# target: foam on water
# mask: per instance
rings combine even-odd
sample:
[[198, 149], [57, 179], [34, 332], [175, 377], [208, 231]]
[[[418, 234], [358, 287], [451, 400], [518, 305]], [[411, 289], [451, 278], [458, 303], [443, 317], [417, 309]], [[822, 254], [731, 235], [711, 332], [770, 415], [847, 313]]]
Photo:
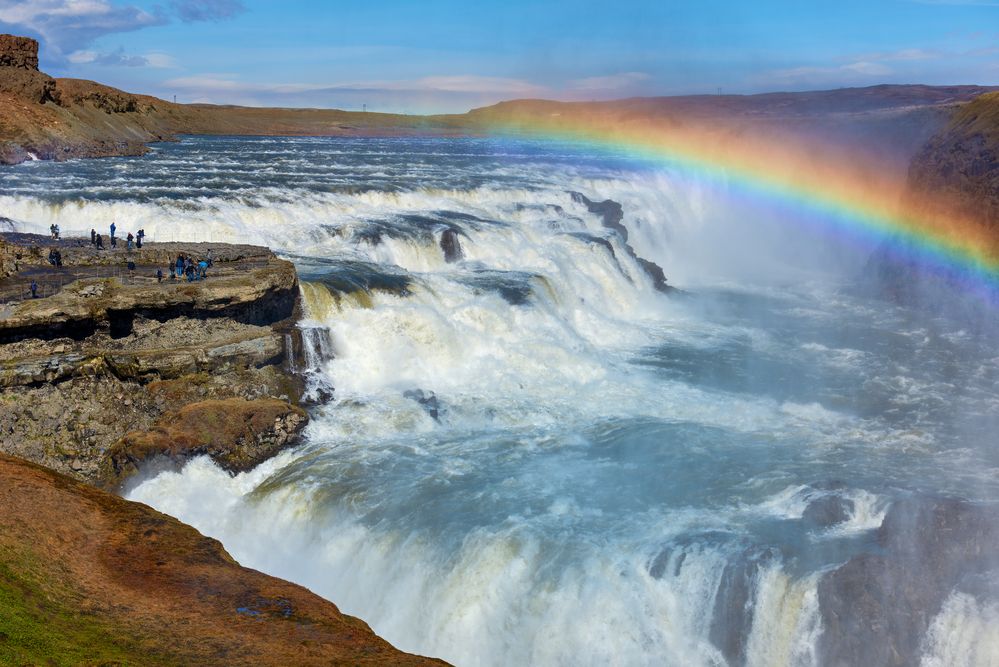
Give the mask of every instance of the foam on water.
[[[480, 140], [202, 139], [162, 146], [147, 158], [35, 165], [4, 181], [0, 210], [22, 230], [44, 232], [55, 222], [65, 230], [145, 228], [150, 242], [176, 239], [265, 243], [292, 257], [302, 275], [304, 367], [313, 399], [335, 391], [334, 399], [314, 409], [304, 445], [232, 478], [205, 459], [143, 481], [128, 493], [220, 539], [240, 563], [304, 584], [364, 620], [399, 647], [466, 665], [727, 665], [809, 665], [821, 663], [818, 581], [828, 571], [867, 549], [899, 489], [998, 498], [991, 441], [999, 395], [994, 340], [968, 327], [933, 321], [841, 289], [867, 255], [823, 244], [780, 217], [677, 172], [653, 170], [617, 155], [586, 155], [558, 145]], [[934, 621], [924, 643], [925, 664], [988, 664], [996, 624], [994, 604], [954, 595]], [[627, 242], [570, 193], [622, 203]], [[661, 264], [672, 284], [697, 288], [693, 298], [667, 297], [657, 290], [635, 256]], [[852, 508], [837, 524], [816, 526], [804, 519], [810, 504], [832, 497]], [[445, 229], [457, 233], [463, 258], [449, 263], [440, 245]]]

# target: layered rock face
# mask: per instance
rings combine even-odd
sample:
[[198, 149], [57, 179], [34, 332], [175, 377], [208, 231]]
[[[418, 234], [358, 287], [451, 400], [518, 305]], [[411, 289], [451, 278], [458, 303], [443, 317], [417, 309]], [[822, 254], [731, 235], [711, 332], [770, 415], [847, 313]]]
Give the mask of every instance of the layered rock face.
[[[165, 269], [180, 255], [202, 257], [208, 249], [197, 244], [158, 244], [131, 251], [104, 251], [69, 240], [57, 245], [36, 236], [7, 234], [0, 257], [9, 257], [13, 274], [0, 282], [0, 298], [13, 301], [0, 312], [0, 387], [5, 401], [0, 416], [0, 450], [96, 484], [115, 487], [153, 458], [180, 466], [190, 455], [207, 454], [233, 473], [254, 466], [295, 441], [308, 419], [298, 404], [303, 382], [283, 367], [293, 353], [298, 290], [294, 267], [260, 247], [212, 245], [215, 261], [206, 281], [156, 281], [155, 268]], [[63, 268], [47, 266], [45, 249], [62, 248]], [[24, 287], [31, 279], [41, 286], [44, 298], [25, 298]], [[133, 276], [121, 267], [126, 258], [137, 265]]]
[[56, 81], [47, 75], [38, 71], [38, 43], [32, 39], [10, 35], [0, 35], [0, 94], [4, 94], [33, 103], [42, 104], [59, 100]]
[[38, 55], [38, 42], [34, 39], [6, 34], [0, 34], [0, 67], [10, 67], [37, 71], [39, 66]]
[[951, 595], [964, 593], [994, 597], [996, 576], [999, 571], [999, 524], [996, 520], [998, 507], [994, 504], [979, 504], [956, 498], [911, 497], [892, 506], [877, 533], [878, 550], [856, 556], [823, 577], [817, 590], [824, 629], [819, 641], [821, 663], [836, 667], [859, 665], [905, 666], [919, 664], [921, 647], [931, 622]]
[[909, 196], [920, 205], [938, 212], [943, 216], [956, 214], [976, 221], [998, 234], [995, 247], [999, 248], [999, 93], [990, 93], [981, 96], [959, 109], [946, 127], [929, 141], [914, 159], [909, 170]]

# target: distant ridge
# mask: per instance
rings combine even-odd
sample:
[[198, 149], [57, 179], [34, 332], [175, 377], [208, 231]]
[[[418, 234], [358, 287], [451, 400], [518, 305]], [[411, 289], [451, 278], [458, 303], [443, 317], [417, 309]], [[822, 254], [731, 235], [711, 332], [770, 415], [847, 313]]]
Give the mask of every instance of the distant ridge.
[[632, 98], [598, 102], [564, 102], [536, 99], [512, 100], [458, 114], [429, 116], [352, 112], [331, 109], [263, 108], [223, 105], [177, 104], [149, 96], [129, 93], [91, 81], [52, 78], [38, 70], [38, 43], [29, 38], [0, 34], [0, 164], [12, 164], [34, 159], [60, 159], [143, 154], [149, 142], [172, 140], [183, 134], [303, 136], [400, 136], [423, 135], [478, 136], [500, 127], [507, 131], [532, 131], [533, 120], [560, 115], [583, 116], [610, 124], [649, 121], [667, 123], [724, 120], [728, 126], [781, 136], [817, 135], [847, 147], [876, 152], [903, 168], [927, 140], [947, 125], [954, 110], [994, 88], [968, 86], [885, 85], [810, 92], [781, 92], [750, 95], [704, 95]]

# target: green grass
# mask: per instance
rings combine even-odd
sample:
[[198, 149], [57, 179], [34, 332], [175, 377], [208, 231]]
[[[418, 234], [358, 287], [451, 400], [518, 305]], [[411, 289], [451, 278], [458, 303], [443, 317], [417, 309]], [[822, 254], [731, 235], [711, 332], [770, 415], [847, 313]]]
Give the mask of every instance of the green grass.
[[151, 656], [140, 647], [135, 639], [124, 635], [122, 628], [112, 619], [86, 613], [86, 598], [65, 580], [67, 573], [61, 572], [57, 563], [50, 563], [25, 548], [0, 545], [0, 665], [32, 665], [60, 667], [128, 665], [151, 664], [177, 664], [168, 657]]

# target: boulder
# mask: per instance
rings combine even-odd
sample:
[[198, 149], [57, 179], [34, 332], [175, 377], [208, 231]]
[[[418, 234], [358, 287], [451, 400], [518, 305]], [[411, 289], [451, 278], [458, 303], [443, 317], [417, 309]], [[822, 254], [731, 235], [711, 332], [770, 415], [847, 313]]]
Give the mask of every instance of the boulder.
[[458, 232], [451, 228], [447, 228], [442, 234], [440, 241], [440, 246], [444, 254], [446, 262], [451, 263], [458, 261], [463, 257], [463, 252], [460, 243]]
[[849, 519], [854, 512], [855, 504], [852, 500], [836, 495], [826, 495], [811, 501], [802, 514], [802, 519], [812, 525], [825, 528], [841, 523]]

